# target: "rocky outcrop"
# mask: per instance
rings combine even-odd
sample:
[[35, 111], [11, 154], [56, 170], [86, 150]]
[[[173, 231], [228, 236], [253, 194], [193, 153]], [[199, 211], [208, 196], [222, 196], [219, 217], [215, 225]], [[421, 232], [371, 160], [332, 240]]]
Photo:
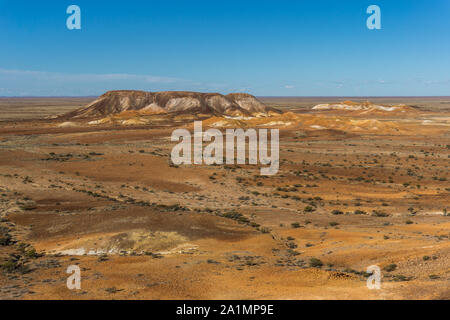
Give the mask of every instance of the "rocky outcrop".
[[128, 111], [138, 111], [145, 114], [176, 113], [184, 113], [238, 116], [255, 116], [272, 112], [279, 113], [276, 109], [270, 108], [266, 106], [253, 96], [245, 93], [237, 93], [225, 95], [214, 93], [204, 93], [177, 91], [159, 92], [132, 91], [123, 90], [121, 91], [109, 91], [85, 107], [76, 110], [65, 115], [65, 117], [72, 118], [82, 118], [103, 117]]

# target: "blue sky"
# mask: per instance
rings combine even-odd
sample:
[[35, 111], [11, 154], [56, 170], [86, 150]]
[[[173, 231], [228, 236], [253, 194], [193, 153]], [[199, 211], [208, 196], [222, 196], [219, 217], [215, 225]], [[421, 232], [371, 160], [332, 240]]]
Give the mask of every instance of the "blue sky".
[[[47, 0], [36, 1], [22, 0], [0, 0], [0, 96], [58, 96], [97, 95], [111, 89], [136, 89], [152, 91], [169, 90], [187, 90], [224, 93], [242, 91], [262, 96], [373, 96], [450, 95], [450, 1], [446, 0], [345, 0], [271, 1], [259, 0], [159, 1]], [[81, 8], [82, 30], [68, 30], [66, 26], [67, 6], [75, 4]], [[369, 30], [366, 26], [367, 6], [377, 4], [381, 9], [382, 30]]]

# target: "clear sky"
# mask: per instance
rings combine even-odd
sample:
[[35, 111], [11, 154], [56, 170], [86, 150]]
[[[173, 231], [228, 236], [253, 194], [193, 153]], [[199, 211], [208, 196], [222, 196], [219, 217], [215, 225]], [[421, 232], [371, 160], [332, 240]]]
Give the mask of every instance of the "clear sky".
[[[450, 0], [312, 0], [304, 1], [226, 0], [190, 1], [152, 0], [105, 1], [101, 0], [39, 0], [0, 0], [0, 96], [29, 96], [98, 95], [110, 89], [136, 89], [152, 91], [169, 90], [185, 90], [228, 93], [238, 91], [263, 96], [371, 96], [450, 95]], [[377, 4], [381, 9], [381, 30], [369, 30], [366, 25], [368, 5]], [[67, 6], [77, 4], [81, 9], [81, 30], [67, 30]]]

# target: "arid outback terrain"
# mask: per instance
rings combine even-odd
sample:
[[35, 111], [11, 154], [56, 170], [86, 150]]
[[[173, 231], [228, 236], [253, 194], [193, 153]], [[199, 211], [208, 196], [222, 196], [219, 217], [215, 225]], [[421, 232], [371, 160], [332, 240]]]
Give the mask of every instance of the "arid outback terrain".
[[[222, 95], [179, 92], [156, 93], [120, 91], [107, 93], [98, 98], [2, 98], [0, 105], [0, 299], [450, 299], [450, 97], [426, 98], [320, 98], [256, 98], [243, 94]], [[203, 128], [280, 128], [280, 170], [276, 176], [261, 176], [258, 165], [173, 165], [169, 156], [175, 143], [169, 139], [175, 128], [193, 128], [193, 120], [203, 120]], [[382, 270], [381, 291], [366, 288], [367, 267], [377, 264]], [[67, 269], [71, 264], [81, 267], [81, 291], [66, 288]]]

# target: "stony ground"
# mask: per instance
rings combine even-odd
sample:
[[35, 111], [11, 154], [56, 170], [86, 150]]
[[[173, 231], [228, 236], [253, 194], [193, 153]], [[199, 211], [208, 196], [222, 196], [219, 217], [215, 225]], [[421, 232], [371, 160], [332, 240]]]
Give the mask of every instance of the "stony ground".
[[[450, 299], [450, 184], [449, 180], [450, 134], [450, 112], [441, 109], [434, 111], [425, 110], [410, 116], [377, 116], [377, 120], [393, 122], [399, 125], [399, 133], [349, 131], [295, 127], [282, 129], [280, 143], [280, 172], [274, 177], [259, 176], [259, 166], [173, 166], [169, 158], [173, 144], [169, 139], [173, 128], [145, 126], [137, 127], [97, 126], [58, 127], [54, 120], [5, 121], [0, 128], [0, 299], [364, 299]], [[368, 290], [366, 286], [367, 266], [380, 265], [383, 275], [381, 290]], [[70, 290], [66, 288], [67, 268], [70, 264], [81, 267], [81, 290]], [[318, 117], [330, 117], [334, 114], [314, 113]], [[350, 114], [337, 115], [353, 120]], [[305, 109], [292, 110], [304, 115]]]

